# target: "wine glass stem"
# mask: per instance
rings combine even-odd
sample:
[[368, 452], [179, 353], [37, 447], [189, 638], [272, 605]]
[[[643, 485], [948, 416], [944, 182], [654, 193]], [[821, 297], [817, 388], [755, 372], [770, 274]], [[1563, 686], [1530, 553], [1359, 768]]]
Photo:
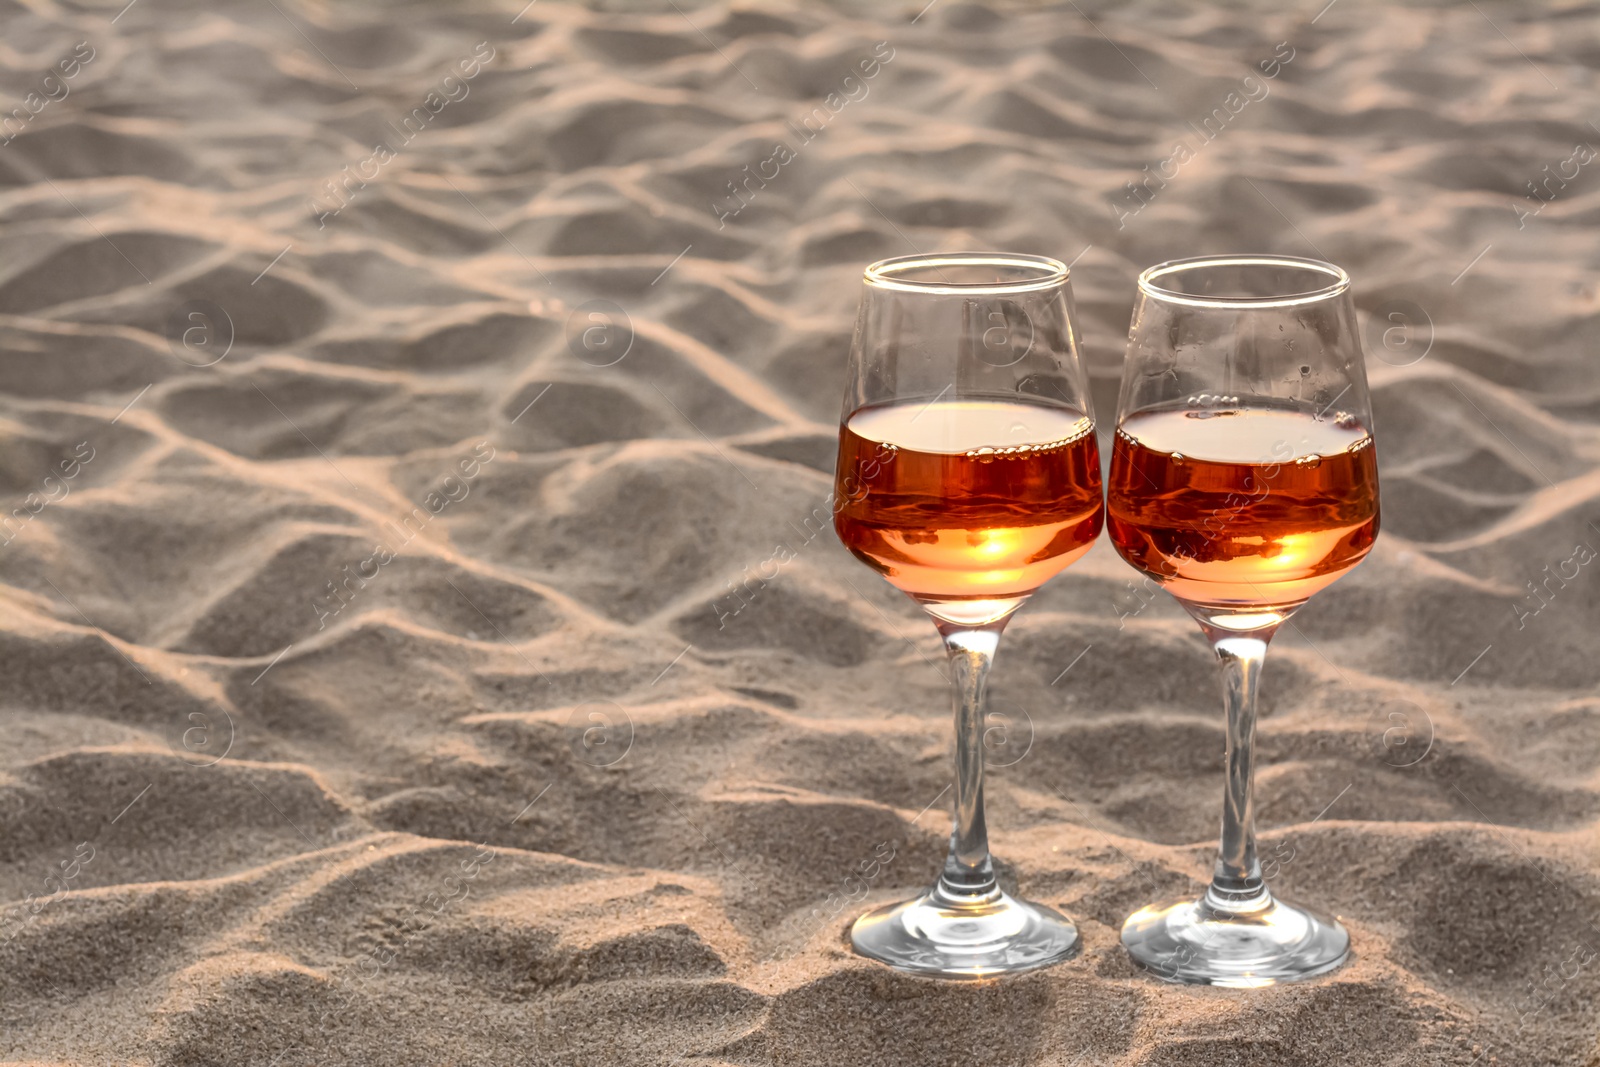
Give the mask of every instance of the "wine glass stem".
[[988, 673], [1004, 622], [980, 627], [960, 628], [946, 624], [939, 627], [950, 659], [954, 694], [956, 773], [955, 819], [948, 856], [938, 885], [939, 892], [955, 902], [982, 903], [999, 895], [989, 851], [983, 801], [984, 755], [983, 696]]
[[1253, 743], [1256, 720], [1256, 701], [1260, 675], [1271, 632], [1207, 634], [1220, 663], [1226, 714], [1226, 785], [1221, 830], [1221, 842], [1212, 880], [1204, 902], [1215, 911], [1234, 914], [1257, 912], [1271, 903], [1256, 852], [1253, 804]]

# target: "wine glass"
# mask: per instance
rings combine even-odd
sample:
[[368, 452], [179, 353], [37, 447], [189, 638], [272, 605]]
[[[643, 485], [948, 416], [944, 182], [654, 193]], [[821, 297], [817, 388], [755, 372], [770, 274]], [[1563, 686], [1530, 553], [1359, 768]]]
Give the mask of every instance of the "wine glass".
[[1071, 956], [1079, 943], [1075, 925], [1052, 909], [1013, 898], [999, 888], [989, 854], [983, 807], [983, 699], [986, 676], [1005, 623], [1037, 588], [1090, 549], [1104, 521], [1099, 457], [1076, 335], [1067, 266], [1051, 258], [995, 253], [954, 253], [893, 258], [869, 266], [851, 351], [840, 436], [834, 508], [836, 533], [855, 556], [917, 602], [932, 617], [947, 650], [955, 697], [956, 769], [955, 819], [948, 857], [937, 883], [920, 897], [864, 914], [852, 927], [854, 950], [905, 972], [971, 979], [1043, 967]]
[[1211, 884], [1201, 899], [1146, 906], [1126, 920], [1121, 940], [1135, 960], [1169, 981], [1230, 986], [1269, 985], [1327, 973], [1347, 959], [1350, 937], [1334, 918], [1276, 899], [1267, 889], [1257, 857], [1253, 820], [1253, 738], [1261, 667], [1271, 636], [1309, 597], [1354, 567], [1370, 550], [1378, 529], [1378, 483], [1368, 390], [1347, 273], [1329, 262], [1274, 256], [1226, 256], [1165, 262], [1141, 273], [1127, 348], [1108, 492], [1108, 530], [1120, 555], [1169, 591], [1196, 618], [1220, 663], [1226, 714], [1226, 789], [1220, 847]]

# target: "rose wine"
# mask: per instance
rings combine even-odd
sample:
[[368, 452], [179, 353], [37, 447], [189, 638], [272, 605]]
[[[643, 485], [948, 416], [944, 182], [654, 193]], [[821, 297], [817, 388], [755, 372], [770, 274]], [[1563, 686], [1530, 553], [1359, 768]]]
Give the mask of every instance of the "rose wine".
[[1155, 410], [1127, 416], [1116, 434], [1110, 476], [1108, 525], [1112, 541], [1125, 560], [1152, 576], [1179, 599], [1198, 604], [1282, 606], [1300, 603], [1358, 563], [1371, 548], [1378, 529], [1378, 484], [1372, 436], [1354, 417], [1342, 413], [1322, 419], [1308, 412], [1271, 408], [1230, 410]]
[[841, 428], [835, 527], [846, 548], [897, 587], [924, 601], [1024, 598], [1087, 551], [1101, 530], [1103, 511], [1099, 457], [1091, 420], [1077, 411], [1010, 400], [961, 400], [888, 404], [860, 409]]

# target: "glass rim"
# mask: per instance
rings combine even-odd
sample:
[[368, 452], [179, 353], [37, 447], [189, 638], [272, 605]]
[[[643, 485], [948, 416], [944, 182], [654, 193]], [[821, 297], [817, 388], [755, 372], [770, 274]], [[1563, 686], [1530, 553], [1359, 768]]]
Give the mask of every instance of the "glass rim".
[[[1168, 260], [1145, 269], [1138, 275], [1138, 288], [1142, 294], [1162, 301], [1198, 307], [1244, 309], [1255, 309], [1294, 306], [1325, 300], [1347, 292], [1352, 280], [1343, 268], [1327, 261], [1302, 257], [1271, 255], [1219, 255]], [[1318, 289], [1258, 296], [1216, 297], [1184, 293], [1157, 284], [1159, 279], [1188, 271], [1216, 267], [1237, 267], [1242, 266], [1291, 267], [1323, 275], [1332, 280]]]
[[[864, 272], [865, 283], [870, 287], [896, 291], [950, 295], [971, 293], [1004, 294], [1040, 291], [1058, 287], [1068, 282], [1071, 267], [1055, 258], [1019, 253], [973, 251], [919, 254], [882, 259], [867, 266]], [[1009, 281], [977, 282], [924, 281], [898, 277], [901, 271], [941, 266], [984, 266], [1007, 267], [1038, 272], [1037, 276]]]

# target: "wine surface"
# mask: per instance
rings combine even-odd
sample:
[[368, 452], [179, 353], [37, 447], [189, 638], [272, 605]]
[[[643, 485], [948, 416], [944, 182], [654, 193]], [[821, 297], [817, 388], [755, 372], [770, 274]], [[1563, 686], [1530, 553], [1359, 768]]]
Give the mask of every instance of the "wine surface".
[[1091, 420], [1072, 410], [1006, 400], [909, 401], [865, 408], [853, 414], [841, 429], [835, 526], [842, 543], [899, 589], [928, 600], [997, 599], [1026, 596], [1087, 551], [1101, 530], [1103, 511], [1099, 457]]
[[1318, 418], [1308, 412], [1259, 408], [1227, 411], [1163, 410], [1136, 413], [1124, 419], [1115, 438], [1108, 496], [1108, 529], [1119, 554], [1184, 601], [1210, 605], [1291, 605], [1302, 601], [1355, 565], [1369, 551], [1378, 530], [1378, 485], [1374, 449], [1369, 431], [1348, 414]]

